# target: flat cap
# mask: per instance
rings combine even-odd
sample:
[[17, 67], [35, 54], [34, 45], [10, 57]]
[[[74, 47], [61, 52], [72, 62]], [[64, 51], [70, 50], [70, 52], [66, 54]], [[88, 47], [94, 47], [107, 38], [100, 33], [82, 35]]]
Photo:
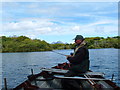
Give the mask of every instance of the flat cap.
[[76, 35], [76, 37], [72, 40], [84, 40], [84, 37], [81, 35]]

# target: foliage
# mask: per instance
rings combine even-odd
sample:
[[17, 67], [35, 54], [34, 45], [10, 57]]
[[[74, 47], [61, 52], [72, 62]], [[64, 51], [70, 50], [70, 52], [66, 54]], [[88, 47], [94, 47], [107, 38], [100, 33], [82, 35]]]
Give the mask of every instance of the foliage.
[[52, 49], [49, 43], [47, 43], [47, 42], [36, 39], [33, 40], [25, 36], [15, 37], [10, 37], [2, 36], [2, 52], [26, 52], [41, 51], [45, 51], [52, 50]]
[[101, 37], [97, 38], [99, 37], [90, 38], [86, 38], [87, 44], [88, 44], [88, 48], [120, 48], [119, 44], [120, 42], [119, 41], [120, 37], [118, 36], [114, 37], [109, 37], [105, 38]]
[[[17, 37], [15, 36], [11, 37], [1, 36], [0, 39], [0, 43], [1, 47], [0, 52], [2, 49], [2, 52], [26, 52], [41, 51], [47, 51], [55, 49], [74, 49], [75, 45], [76, 44], [68, 44], [60, 43], [50, 44], [43, 40], [37, 39], [31, 39], [25, 36], [21, 36]], [[87, 45], [89, 49], [92, 48], [120, 48], [120, 36], [116, 36], [114, 37], [109, 37], [105, 38], [101, 37], [91, 37], [85, 38], [85, 39], [87, 43]]]

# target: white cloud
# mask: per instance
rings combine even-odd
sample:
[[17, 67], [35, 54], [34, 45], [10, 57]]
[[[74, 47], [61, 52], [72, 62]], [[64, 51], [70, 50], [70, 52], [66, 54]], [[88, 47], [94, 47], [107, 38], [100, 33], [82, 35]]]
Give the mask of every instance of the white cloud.
[[[108, 3], [106, 6], [106, 3], [99, 4], [99, 3], [55, 3], [35, 3], [31, 2], [33, 3], [5, 3], [4, 5], [5, 10], [3, 14], [5, 17], [3, 15], [3, 34], [8, 36], [9, 35], [23, 35], [31, 37], [36, 37], [39, 35], [71, 35], [75, 34], [92, 35], [96, 35], [98, 34], [103, 35], [108, 33], [109, 35], [113, 34], [113, 31], [116, 35], [117, 31], [117, 22], [118, 22], [116, 17], [114, 17], [117, 13], [117, 12], [116, 8], [113, 8], [114, 5], [116, 5], [116, 3]], [[113, 6], [110, 6], [108, 5], [113, 4]], [[10, 10], [7, 9], [10, 8]], [[112, 8], [112, 12], [111, 10]]]
[[108, 33], [110, 34], [114, 32], [116, 35], [117, 31], [117, 22], [119, 21], [115, 20], [102, 20], [94, 22], [89, 24], [85, 24], [71, 23], [70, 22], [65, 24], [64, 22], [65, 25], [61, 25], [58, 23], [59, 24], [55, 23], [58, 22], [58, 21], [50, 19], [40, 19], [36, 18], [36, 19], [31, 18], [30, 20], [30, 18], [26, 18], [16, 22], [3, 23], [3, 34], [7, 34], [22, 35], [26, 35], [32, 37], [37, 37], [39, 35], [62, 35], [77, 34], [79, 33], [84, 35], [88, 34], [86, 35], [94, 35], [98, 34], [102, 35], [103, 34]]
[[33, 31], [34, 30], [38, 30], [38, 28], [46, 27], [50, 27], [54, 24], [55, 25], [54, 23], [44, 20], [40, 21], [39, 20], [35, 21], [29, 21], [31, 20], [27, 21], [23, 21], [13, 22], [6, 23], [2, 26], [4, 26], [3, 29], [4, 27], [4, 31], [14, 31], [18, 30], [16, 31], [22, 30], [29, 31], [29, 30]]
[[76, 25], [77, 26], [73, 26], [71, 30], [75, 31], [79, 31], [80, 30], [80, 26]]
[[3, 23], [2, 27], [3, 25], [3, 31], [2, 33], [7, 35], [8, 34], [20, 35], [24, 35], [33, 36], [31, 37], [39, 35], [42, 34], [40, 35], [49, 34], [56, 34], [62, 31], [62, 27], [51, 21], [51, 19], [27, 19], [29, 18], [15, 22]]
[[[91, 20], [100, 18], [102, 19], [110, 17], [115, 17], [113, 16], [107, 16], [113, 14], [115, 14], [113, 15], [117, 14], [117, 9], [116, 11], [117, 7], [117, 3], [68, 3], [70, 2], [66, 3], [44, 3], [46, 2], [42, 3], [37, 3], [33, 2], [29, 3], [30, 2], [26, 3], [17, 3], [13, 2], [15, 3], [4, 3], [3, 6], [4, 11], [3, 14], [3, 20], [6, 21], [15, 20], [19, 18], [23, 18], [27, 16], [29, 17], [33, 17], [48, 18], [65, 18], [69, 17], [76, 18], [76, 17], [83, 18], [81, 17], [89, 19], [91, 18], [93, 19]], [[113, 6], [115, 6], [116, 4], [116, 7]]]
[[[81, 34], [85, 36], [106, 36], [107, 34], [107, 36], [111, 35], [116, 36], [114, 35], [118, 35], [118, 21], [116, 20], [99, 20], [101, 21], [97, 21], [89, 24], [79, 25], [78, 26], [72, 25], [74, 26], [70, 29], [68, 30], [74, 30], [72, 31], [71, 32], [73, 34]], [[70, 31], [69, 33], [70, 34]]]
[[100, 20], [95, 22], [94, 22], [87, 25], [88, 26], [89, 26], [102, 25], [108, 24], [117, 25], [118, 24], [118, 20]]

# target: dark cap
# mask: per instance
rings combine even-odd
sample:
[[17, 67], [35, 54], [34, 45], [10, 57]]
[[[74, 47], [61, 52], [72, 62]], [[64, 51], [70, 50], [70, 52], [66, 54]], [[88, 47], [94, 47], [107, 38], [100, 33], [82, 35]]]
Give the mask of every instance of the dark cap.
[[76, 37], [72, 40], [84, 40], [84, 37], [81, 35], [76, 35]]

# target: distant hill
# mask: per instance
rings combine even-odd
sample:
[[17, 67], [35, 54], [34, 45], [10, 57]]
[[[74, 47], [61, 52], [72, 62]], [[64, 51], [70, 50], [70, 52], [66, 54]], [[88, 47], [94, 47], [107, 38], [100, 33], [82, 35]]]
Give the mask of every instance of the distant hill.
[[61, 41], [56, 41], [58, 42], [53, 42], [50, 44], [66, 44]]

